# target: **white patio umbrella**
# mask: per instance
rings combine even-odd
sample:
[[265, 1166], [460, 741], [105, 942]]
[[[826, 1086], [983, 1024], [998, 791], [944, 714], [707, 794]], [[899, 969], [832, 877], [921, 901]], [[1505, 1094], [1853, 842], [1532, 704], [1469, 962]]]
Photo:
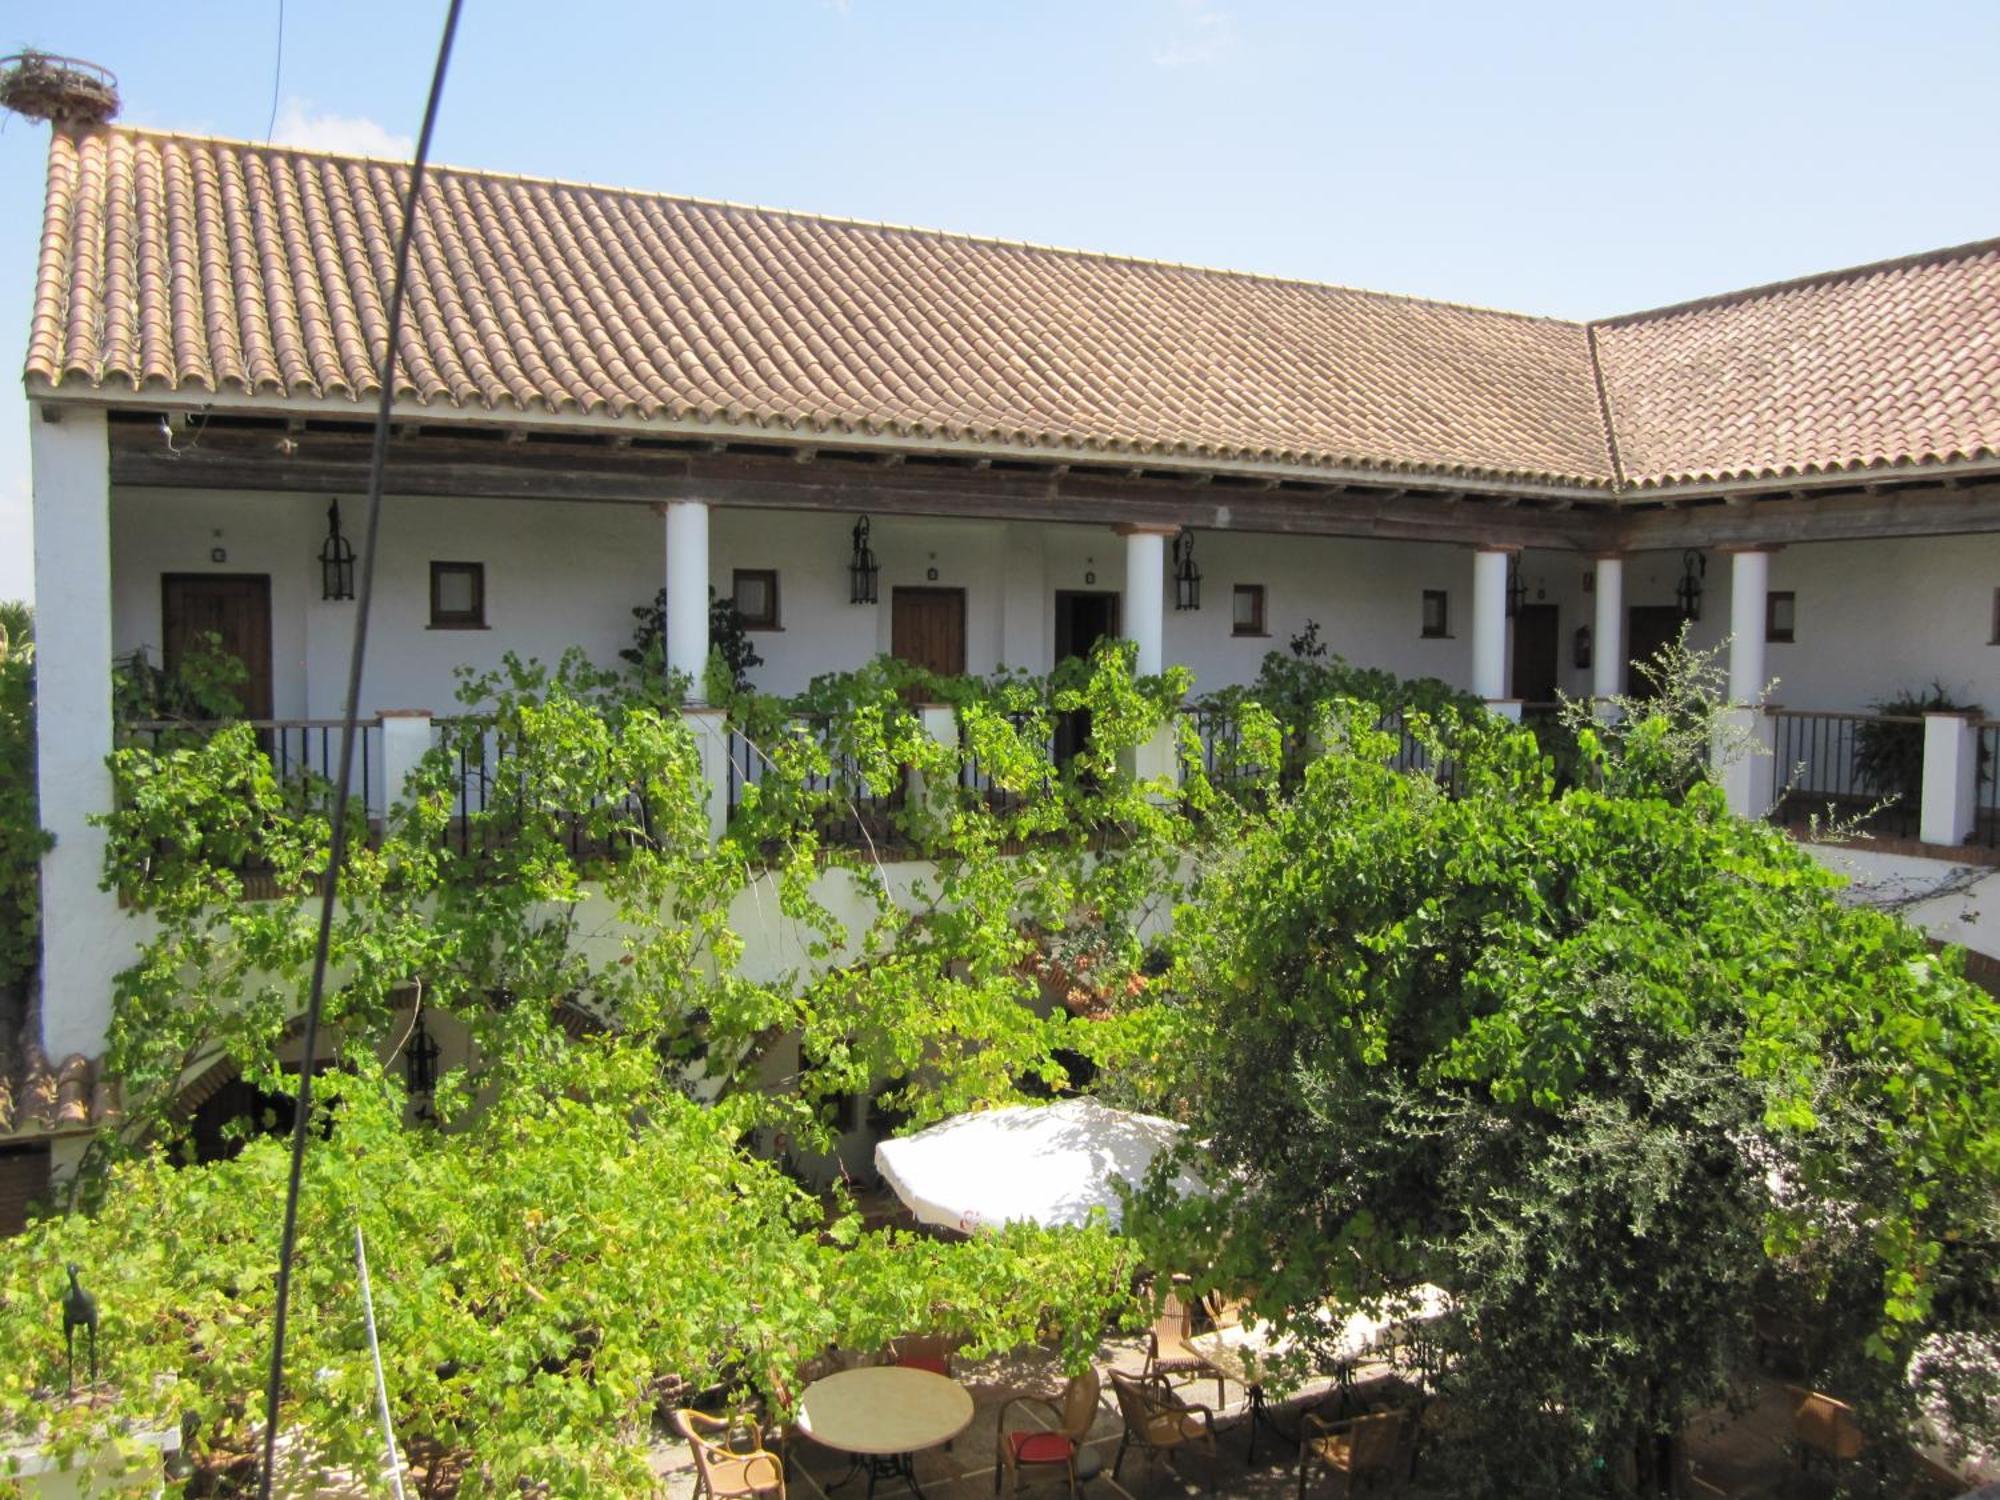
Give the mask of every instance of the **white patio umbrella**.
[[[1162, 1118], [1112, 1109], [1088, 1097], [1046, 1105], [1015, 1106], [959, 1116], [909, 1136], [879, 1143], [874, 1156], [879, 1172], [921, 1222], [967, 1232], [1022, 1220], [1051, 1227], [1083, 1225], [1094, 1208], [1104, 1209], [1113, 1227], [1120, 1221], [1120, 1205], [1112, 1182], [1120, 1178], [1136, 1186], [1157, 1154], [1173, 1146], [1182, 1127]], [[1184, 1192], [1200, 1192], [1200, 1184], [1184, 1174], [1179, 1184]]]

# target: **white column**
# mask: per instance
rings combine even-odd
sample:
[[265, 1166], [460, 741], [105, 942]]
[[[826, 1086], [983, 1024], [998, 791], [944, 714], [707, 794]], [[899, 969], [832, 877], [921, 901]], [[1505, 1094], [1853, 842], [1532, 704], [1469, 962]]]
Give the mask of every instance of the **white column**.
[[1163, 670], [1165, 613], [1165, 541], [1171, 530], [1155, 527], [1130, 526], [1121, 528], [1125, 538], [1126, 567], [1123, 606], [1123, 635], [1137, 645], [1136, 672], [1140, 675], [1156, 675]]
[[1507, 584], [1513, 549], [1483, 548], [1475, 552], [1473, 587], [1473, 645], [1472, 692], [1493, 706], [1508, 700], [1506, 651], [1508, 635], [1506, 608]]
[[1758, 548], [1732, 552], [1728, 686], [1730, 702], [1738, 706], [1758, 703], [1767, 685], [1765, 639], [1770, 552]]
[[1625, 647], [1623, 585], [1623, 558], [1616, 556], [1600, 556], [1595, 563], [1595, 601], [1592, 679], [1592, 695], [1600, 701], [1622, 693], [1626, 651]]
[[88, 821], [112, 808], [112, 782], [106, 759], [112, 750], [112, 625], [107, 421], [103, 412], [71, 408], [55, 423], [36, 414], [29, 419], [34, 512], [38, 721], [38, 781], [41, 823], [56, 841], [42, 861], [42, 1025], [44, 1046], [52, 1058], [101, 1051], [110, 1024], [113, 978], [136, 954], [115, 895], [99, 889], [107, 835]]
[[664, 506], [666, 541], [665, 665], [669, 671], [687, 675], [689, 702], [703, 702], [705, 697], [704, 681], [709, 653], [709, 519], [707, 503], [697, 501], [675, 501]]
[[1974, 832], [1977, 809], [1979, 734], [1977, 717], [1970, 713], [1926, 713], [1922, 780], [1920, 837], [1924, 843], [1953, 846], [1966, 842]]

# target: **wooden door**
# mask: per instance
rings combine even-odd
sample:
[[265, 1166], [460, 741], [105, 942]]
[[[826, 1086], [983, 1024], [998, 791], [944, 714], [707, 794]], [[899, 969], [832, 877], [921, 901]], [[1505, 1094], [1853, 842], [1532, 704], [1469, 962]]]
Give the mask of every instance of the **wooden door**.
[[1513, 670], [1511, 696], [1528, 704], [1549, 704], [1557, 701], [1559, 674], [1559, 607], [1554, 604], [1524, 604], [1517, 609], [1513, 624]]
[[964, 589], [925, 587], [895, 587], [892, 593], [892, 655], [897, 659], [926, 669], [940, 676], [962, 676], [966, 667], [966, 606]]
[[1678, 640], [1685, 621], [1678, 606], [1632, 606], [1628, 612], [1627, 637], [1626, 694], [1634, 699], [1649, 700], [1657, 694], [1657, 686], [1642, 667], [1649, 667], [1662, 649]]
[[163, 574], [163, 664], [170, 671], [209, 634], [218, 638], [222, 649], [242, 661], [249, 675], [238, 690], [244, 718], [270, 719], [273, 705], [270, 591], [269, 575]]

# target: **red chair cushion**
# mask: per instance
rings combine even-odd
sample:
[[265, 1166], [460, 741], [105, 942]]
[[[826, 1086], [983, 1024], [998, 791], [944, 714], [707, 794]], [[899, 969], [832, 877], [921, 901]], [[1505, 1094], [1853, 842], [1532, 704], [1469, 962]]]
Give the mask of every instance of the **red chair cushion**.
[[941, 1357], [926, 1355], [912, 1355], [896, 1359], [897, 1367], [926, 1371], [942, 1376], [949, 1376], [948, 1362]]
[[1033, 1464], [1040, 1463], [1067, 1463], [1075, 1450], [1070, 1439], [1059, 1433], [1015, 1431], [1007, 1435], [1009, 1445], [1017, 1462]]

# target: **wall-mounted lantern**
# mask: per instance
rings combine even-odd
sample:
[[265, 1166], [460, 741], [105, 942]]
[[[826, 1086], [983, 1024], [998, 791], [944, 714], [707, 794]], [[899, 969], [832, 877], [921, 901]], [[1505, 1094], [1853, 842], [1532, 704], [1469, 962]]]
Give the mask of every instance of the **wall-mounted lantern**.
[[857, 519], [852, 531], [853, 547], [849, 565], [850, 575], [850, 603], [857, 605], [875, 605], [878, 601], [879, 565], [869, 544], [870, 524], [868, 517], [864, 515]]
[[1193, 557], [1195, 540], [1191, 530], [1184, 528], [1177, 533], [1174, 543], [1174, 575], [1176, 591], [1176, 609], [1182, 611], [1199, 611], [1202, 575]]
[[1509, 618], [1517, 616], [1526, 598], [1526, 587], [1521, 574], [1520, 562], [1518, 554], [1510, 556], [1506, 587], [1505, 602], [1506, 613]]
[[1705, 557], [1699, 550], [1689, 549], [1683, 554], [1683, 574], [1676, 588], [1676, 600], [1682, 618], [1687, 621], [1699, 621], [1706, 565]]
[[442, 1050], [429, 1032], [419, 1008], [406, 1049], [406, 1080], [409, 1094], [415, 1103], [417, 1119], [433, 1119], [432, 1108], [437, 1079], [437, 1066]]
[[354, 596], [354, 550], [341, 533], [338, 499], [330, 503], [328, 512], [329, 532], [320, 552], [324, 600], [351, 600]]

